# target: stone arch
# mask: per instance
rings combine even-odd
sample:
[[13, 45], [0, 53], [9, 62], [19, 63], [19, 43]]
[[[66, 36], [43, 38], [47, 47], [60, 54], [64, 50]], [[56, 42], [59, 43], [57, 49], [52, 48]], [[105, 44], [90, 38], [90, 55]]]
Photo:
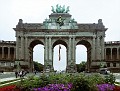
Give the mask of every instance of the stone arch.
[[67, 49], [68, 46], [66, 42], [63, 40], [59, 39], [55, 41], [52, 46], [54, 48], [56, 45], [61, 44], [65, 46]]
[[[86, 62], [91, 62], [91, 60], [97, 61], [103, 59], [104, 59], [104, 40], [105, 32], [107, 29], [101, 22], [103, 21], [99, 20], [98, 19], [98, 23], [94, 24], [80, 24], [75, 21], [72, 19], [70, 14], [68, 13], [59, 13], [61, 14], [55, 13], [53, 13], [49, 15], [49, 19], [44, 19], [46, 20], [42, 22], [44, 23], [24, 23], [22, 19], [19, 19], [19, 21], [15, 28], [14, 29], [16, 32], [16, 59], [22, 59], [23, 66], [25, 63], [29, 66], [30, 60], [29, 54], [31, 53], [34, 46], [40, 43], [40, 44], [44, 45], [44, 49], [45, 51], [44, 55], [45, 57], [44, 62], [46, 65], [44, 66], [46, 70], [47, 69], [49, 68], [50, 70], [54, 69], [52, 67], [52, 59], [53, 53], [52, 51], [55, 45], [58, 44], [62, 44], [66, 47], [67, 51], [67, 58], [68, 64], [67, 70], [70, 72], [74, 72], [75, 70], [75, 60], [76, 62], [75, 55], [75, 47], [77, 44], [81, 44], [85, 46], [86, 46], [88, 55], [88, 61]], [[59, 23], [55, 20], [59, 18], [60, 15], [61, 17], [61, 19], [66, 19], [64, 20], [64, 24], [63, 26], [59, 26]], [[95, 65], [100, 62], [94, 62]], [[94, 56], [93, 57], [93, 58], [90, 57]], [[90, 67], [91, 66], [87, 67], [90, 68]], [[31, 67], [27, 67], [30, 68], [32, 68]], [[97, 27], [98, 26], [100, 27]], [[17, 60], [16, 61], [17, 63]], [[90, 66], [90, 63], [89, 64]], [[74, 70], [71, 70], [72, 69]]]
[[75, 44], [77, 45], [81, 44], [85, 46], [87, 48], [91, 48], [91, 43], [87, 40], [80, 40]]
[[[63, 65], [64, 65], [65, 69], [67, 65], [67, 62], [68, 62], [68, 56], [67, 55], [68, 54], [68, 45], [67, 45], [67, 42], [64, 39], [62, 40], [62, 39], [58, 39], [54, 41], [52, 46], [52, 53], [53, 53], [53, 57], [52, 60], [53, 60], [53, 64], [58, 62], [56, 62], [56, 59], [58, 59], [59, 62], [60, 60], [65, 62], [63, 62], [64, 63]], [[54, 53], [55, 53], [55, 49], [54, 49], [56, 46], [60, 45], [59, 48], [61, 48], [61, 49], [59, 49], [59, 52], [57, 52], [58, 53], [58, 58], [55, 58], [55, 54]], [[64, 48], [61, 48], [62, 47], [64, 46], [66, 48], [66, 51], [64, 51], [64, 52], [60, 51], [62, 49], [63, 50]], [[64, 53], [65, 59], [62, 59], [63, 58], [62, 53]], [[54, 68], [57, 68], [53, 65], [54, 66]], [[59, 59], [59, 57], [61, 58]], [[61, 70], [61, 69], [58, 69]], [[62, 45], [64, 45], [62, 46]], [[60, 53], [60, 54], [59, 53]], [[54, 58], [55, 58], [55, 59]], [[60, 67], [59, 67], [60, 68]], [[63, 70], [63, 69], [62, 70]]]
[[33, 65], [33, 48], [37, 45], [39, 44], [43, 45], [45, 44], [41, 41], [37, 39], [36, 40], [32, 40], [29, 45], [28, 50], [29, 48], [29, 62], [30, 66], [29, 64], [31, 70], [33, 71], [34, 70]]
[[92, 46], [89, 41], [85, 40], [80, 40], [76, 43], [76, 47], [78, 45], [84, 45], [86, 47], [87, 51], [87, 61], [86, 70], [90, 71], [91, 59], [92, 61], [91, 56], [91, 52], [92, 52], [91, 48]]
[[44, 43], [40, 40], [32, 40], [29, 45], [30, 48], [34, 48], [35, 45], [40, 44], [44, 45]]

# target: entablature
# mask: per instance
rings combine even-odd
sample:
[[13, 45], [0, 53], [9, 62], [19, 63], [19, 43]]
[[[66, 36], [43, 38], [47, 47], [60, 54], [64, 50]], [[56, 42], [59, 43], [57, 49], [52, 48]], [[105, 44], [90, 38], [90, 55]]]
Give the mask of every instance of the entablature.
[[4, 44], [5, 46], [5, 44], [10, 45], [15, 45], [16, 43], [16, 41], [8, 41], [0, 40], [0, 44]]

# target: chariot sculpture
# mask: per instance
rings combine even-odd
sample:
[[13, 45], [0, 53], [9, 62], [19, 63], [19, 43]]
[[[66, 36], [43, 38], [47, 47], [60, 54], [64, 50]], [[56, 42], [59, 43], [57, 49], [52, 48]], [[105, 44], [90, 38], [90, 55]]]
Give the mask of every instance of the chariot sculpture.
[[65, 10], [65, 5], [62, 6], [58, 4], [56, 5], [56, 9], [52, 6], [51, 5], [52, 9], [51, 11], [54, 13], [67, 13], [71, 10], [69, 10], [69, 6], [68, 5], [66, 9]]

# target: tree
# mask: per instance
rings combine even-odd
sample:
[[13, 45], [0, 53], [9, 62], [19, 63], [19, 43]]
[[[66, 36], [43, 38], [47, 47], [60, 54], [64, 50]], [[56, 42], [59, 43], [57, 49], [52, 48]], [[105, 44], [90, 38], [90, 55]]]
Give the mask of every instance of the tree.
[[77, 70], [77, 72], [81, 72], [85, 71], [86, 66], [86, 62], [84, 61], [83, 60], [80, 64], [76, 64]]
[[43, 71], [43, 69], [44, 65], [35, 61], [33, 61], [34, 66], [34, 70], [39, 71], [39, 72]]

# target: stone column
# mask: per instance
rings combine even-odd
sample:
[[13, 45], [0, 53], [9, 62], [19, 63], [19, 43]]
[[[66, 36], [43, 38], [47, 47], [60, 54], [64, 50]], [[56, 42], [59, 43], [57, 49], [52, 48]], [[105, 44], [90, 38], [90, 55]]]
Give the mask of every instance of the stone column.
[[117, 59], [119, 59], [119, 48], [117, 48]]
[[46, 64], [48, 60], [48, 39], [49, 38], [45, 37], [45, 42], [44, 55], [44, 63], [46, 66]]
[[52, 46], [51, 41], [51, 37], [49, 37], [49, 60], [52, 61]]
[[14, 47], [14, 59], [16, 59], [16, 47]]
[[66, 70], [68, 72], [76, 72], [75, 61], [75, 37], [71, 38], [72, 36], [69, 37], [68, 50], [68, 60]]
[[112, 47], [111, 49], [111, 61], [112, 59]]
[[21, 59], [24, 59], [24, 38], [25, 37], [21, 36]]
[[54, 57], [53, 59], [54, 55], [54, 48], [52, 48], [52, 64], [53, 66], [53, 61]]
[[68, 64], [66, 65], [71, 65], [69, 63], [71, 60], [71, 55], [72, 57], [71, 52], [71, 37], [69, 37], [69, 41], [68, 52], [68, 61], [67, 59], [68, 63], [67, 61]]
[[66, 67], [68, 63], [68, 48], [66, 48]]
[[33, 71], [33, 49], [31, 48], [29, 48], [29, 66], [28, 66], [31, 72]]
[[106, 47], [104, 50], [104, 58], [106, 61]]
[[101, 40], [101, 60], [104, 60], [104, 37], [102, 37]]
[[25, 37], [25, 60], [28, 61], [28, 52], [29, 54], [28, 47], [28, 37]]
[[52, 48], [51, 37], [49, 37], [49, 43], [48, 41], [49, 45], [49, 51], [48, 49], [49, 53], [49, 61], [48, 59], [50, 67], [51, 72], [53, 70], [53, 66], [52, 53]]
[[97, 43], [96, 48], [96, 58], [97, 60], [101, 60], [100, 55], [100, 50], [101, 52], [100, 45], [100, 40], [98, 36], [97, 38], [97, 39], [96, 43], [97, 41], [96, 45]]
[[92, 48], [92, 60], [95, 60], [95, 37], [93, 37]]
[[75, 37], [73, 37], [72, 44], [72, 60], [74, 64], [75, 62]]
[[20, 41], [18, 36], [17, 38], [16, 36], [16, 59], [19, 59], [19, 41]]
[[2, 47], [2, 58], [4, 58], [4, 47]]
[[8, 47], [8, 59], [10, 59], [10, 47]]

